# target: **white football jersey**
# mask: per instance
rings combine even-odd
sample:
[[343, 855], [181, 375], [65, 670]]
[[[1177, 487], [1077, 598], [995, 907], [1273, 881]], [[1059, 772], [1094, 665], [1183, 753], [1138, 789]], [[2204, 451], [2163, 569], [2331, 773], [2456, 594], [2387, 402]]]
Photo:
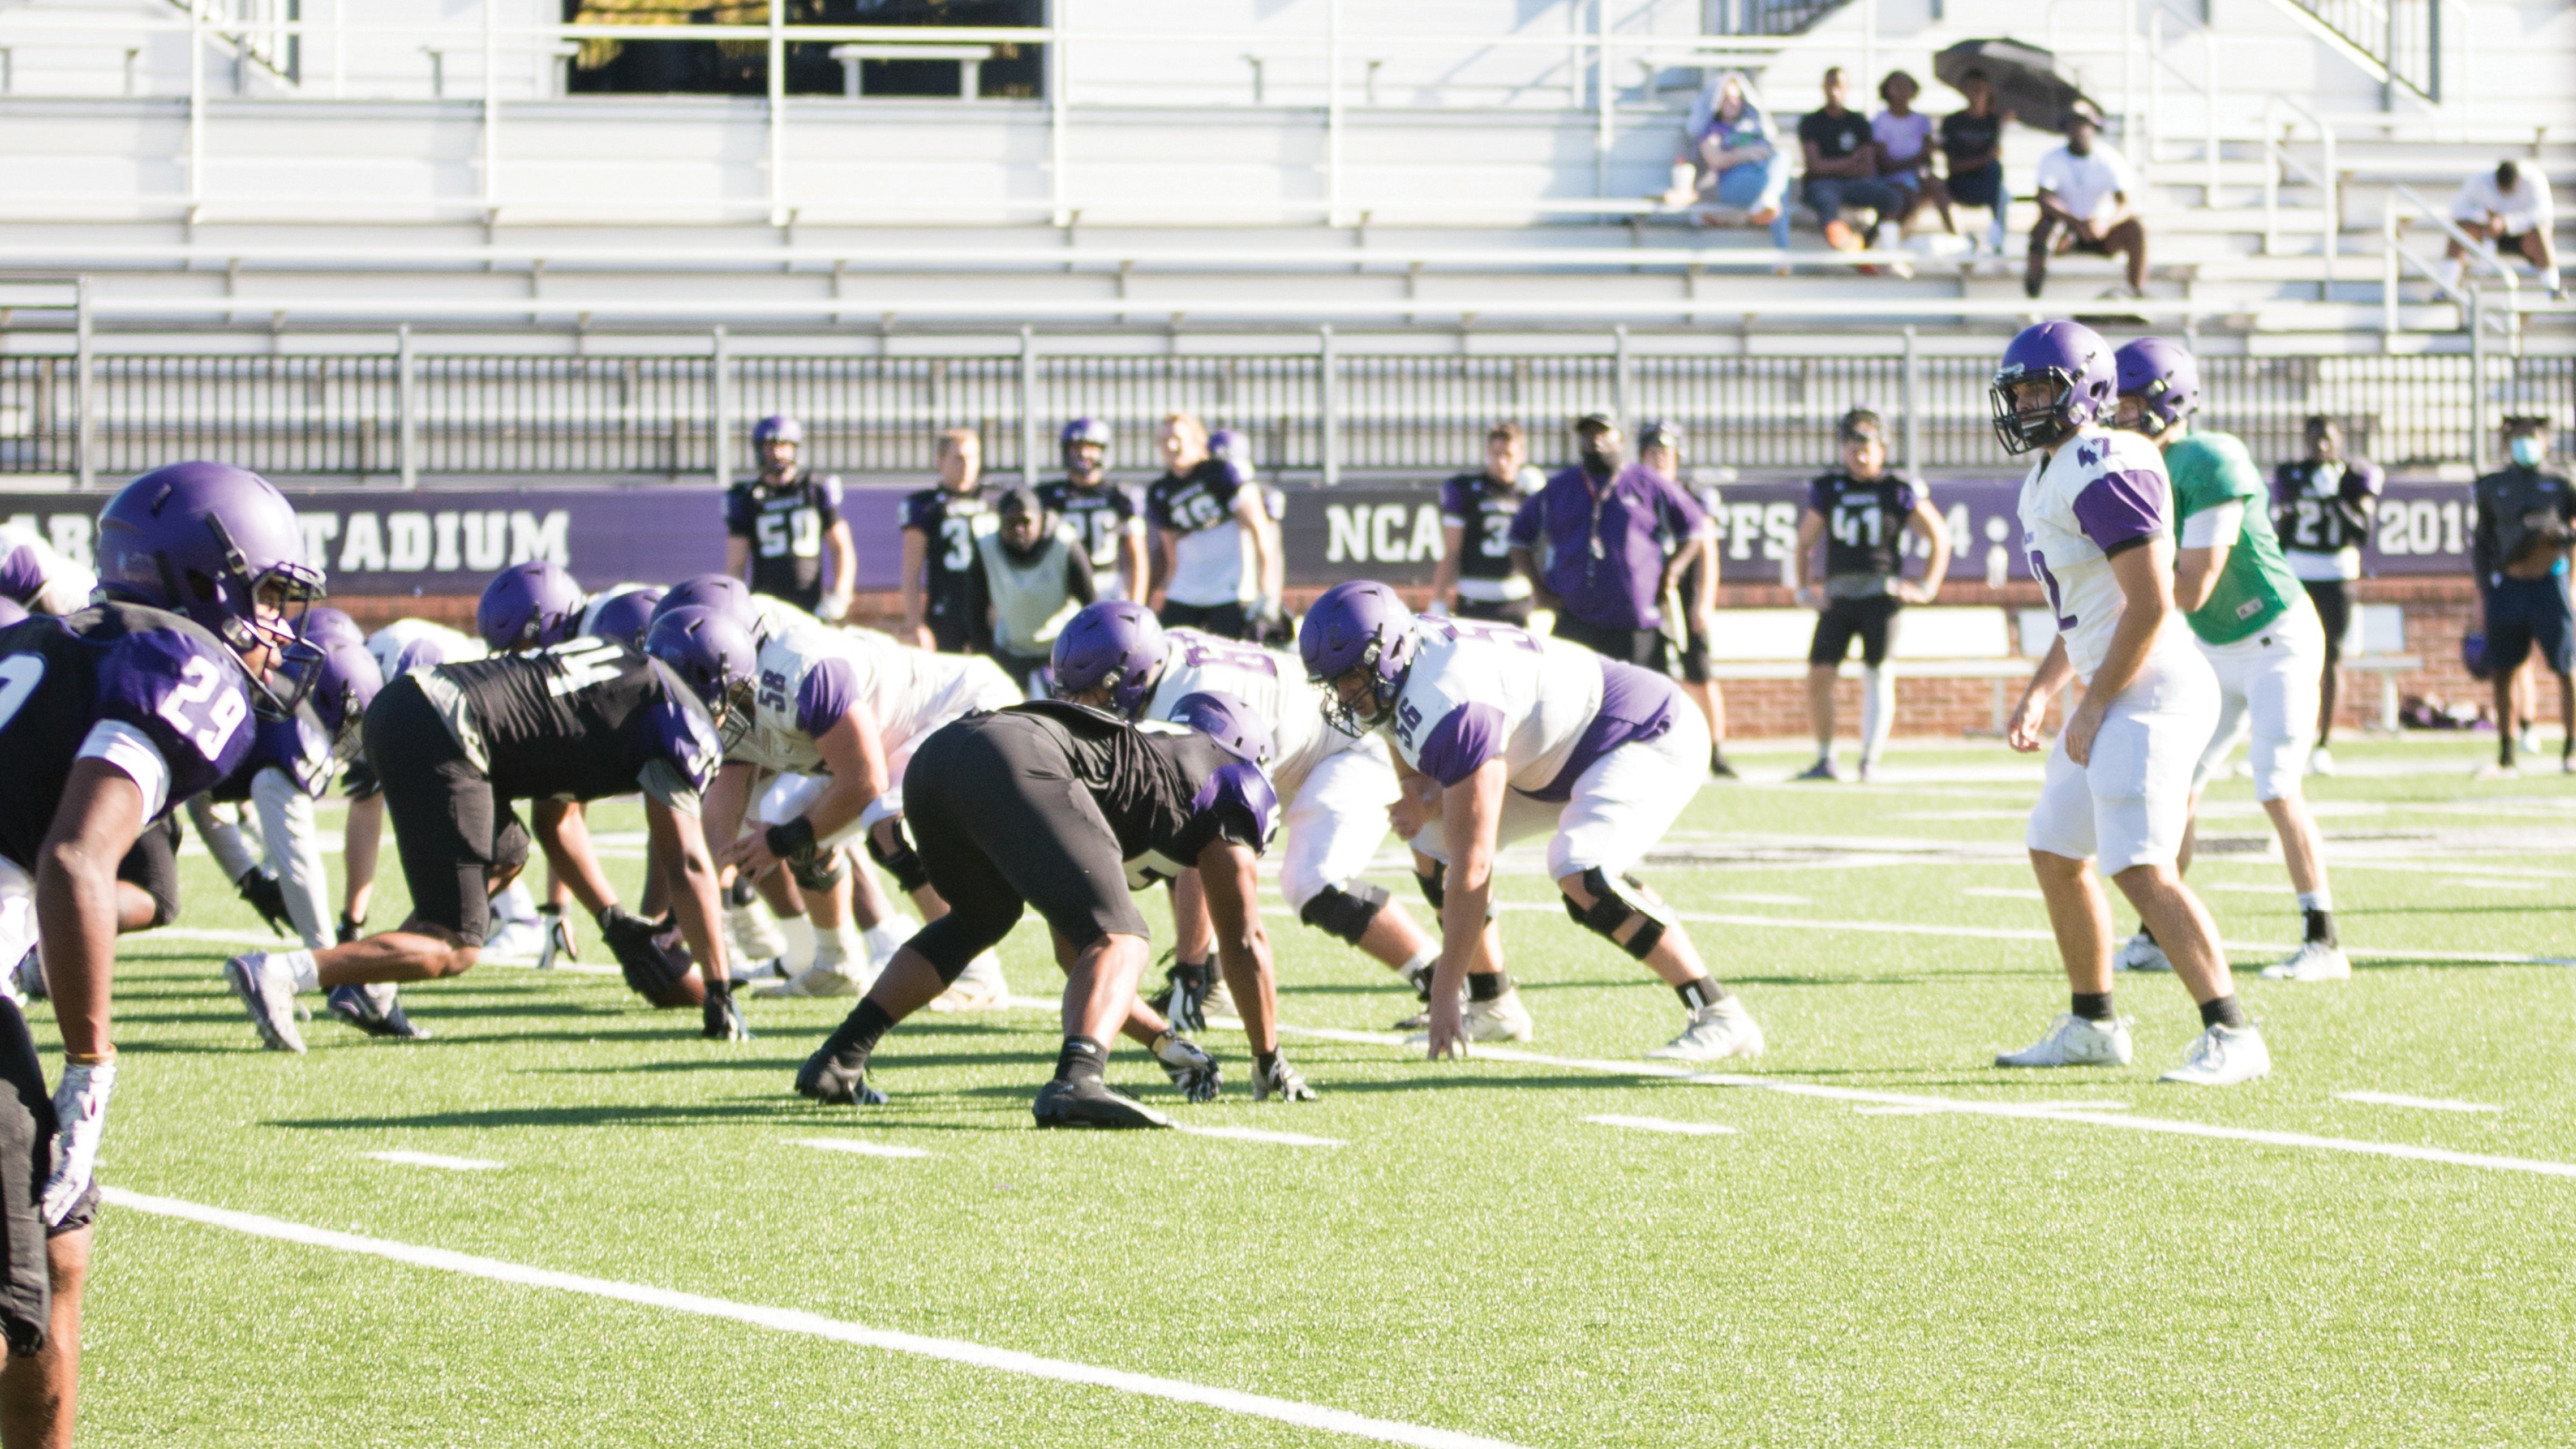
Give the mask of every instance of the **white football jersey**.
[[0, 525], [0, 593], [17, 600], [32, 613], [66, 615], [87, 607], [98, 582], [93, 570], [67, 557], [34, 529], [15, 522]]
[[[2159, 449], [2140, 433], [2088, 428], [2030, 468], [2018, 499], [2024, 546], [2032, 572], [2046, 587], [2053, 615], [2078, 678], [2088, 682], [2103, 659], [2126, 603], [2106, 553], [2157, 535], [2173, 536], [2173, 492]], [[2178, 609], [2156, 645], [2160, 649], [2188, 634]]]
[[[1496, 741], [1512, 787], [1534, 793], [1553, 784], [1602, 708], [1605, 674], [1602, 657], [1578, 644], [1496, 623], [1425, 617], [1416, 624], [1416, 655], [1387, 722], [1404, 762], [1438, 779], [1444, 775], [1442, 758], [1425, 763], [1425, 748], [1452, 738], [1472, 722], [1473, 734]], [[1454, 713], [1461, 717], [1445, 734], [1439, 726]]]
[[1306, 679], [1303, 664], [1296, 655], [1221, 638], [1188, 627], [1166, 631], [1165, 667], [1144, 715], [1148, 720], [1171, 721], [1177, 701], [1192, 693], [1206, 691], [1228, 694], [1244, 701], [1272, 730], [1276, 755], [1269, 771], [1285, 804], [1316, 763], [1333, 751], [1356, 743], [1328, 724], [1322, 711], [1330, 692]]
[[858, 701], [862, 668], [856, 650], [842, 645], [830, 629], [785, 629], [764, 639], [758, 647], [753, 718], [746, 735], [727, 753], [727, 762], [748, 762], [767, 771], [806, 774], [828, 773], [813, 739], [818, 730], [826, 731]]
[[375, 659], [386, 682], [390, 683], [409, 668], [430, 664], [465, 662], [485, 658], [488, 651], [482, 640], [423, 619], [397, 619], [367, 637], [366, 648]]

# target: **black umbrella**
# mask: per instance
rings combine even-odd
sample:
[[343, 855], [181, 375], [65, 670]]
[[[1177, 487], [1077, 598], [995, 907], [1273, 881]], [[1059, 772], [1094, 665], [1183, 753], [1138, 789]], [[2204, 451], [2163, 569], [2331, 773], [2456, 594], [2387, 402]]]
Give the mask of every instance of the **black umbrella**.
[[1936, 78], [1954, 89], [1961, 89], [1970, 70], [1981, 71], [1995, 91], [1995, 111], [2012, 115], [2021, 123], [2045, 130], [2063, 132], [2072, 113], [2079, 109], [2099, 120], [2101, 108], [2058, 71], [2052, 52], [2005, 38], [1961, 41], [1939, 52], [1933, 61]]

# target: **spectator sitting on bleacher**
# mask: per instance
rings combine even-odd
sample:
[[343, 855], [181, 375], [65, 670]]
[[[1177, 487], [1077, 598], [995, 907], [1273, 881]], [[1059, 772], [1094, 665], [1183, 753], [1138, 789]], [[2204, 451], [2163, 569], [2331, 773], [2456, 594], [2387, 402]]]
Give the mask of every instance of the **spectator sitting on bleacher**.
[[1945, 190], [1930, 168], [1933, 119], [1910, 108], [1921, 87], [1909, 73], [1900, 69], [1887, 74], [1878, 90], [1886, 107], [1871, 120], [1880, 179], [1905, 191], [1908, 200], [1897, 219], [1901, 231], [1927, 203], [1938, 209], [1945, 230], [1955, 235], [1956, 229]]
[[1995, 109], [1993, 87], [1982, 70], [1971, 70], [1962, 78], [1960, 89], [1968, 101], [1967, 109], [1942, 118], [1939, 140], [1947, 171], [1942, 183], [1949, 206], [1982, 207], [1990, 211], [1990, 222], [1984, 238], [1984, 250], [2002, 256], [2010, 196], [2005, 186], [2000, 151], [2003, 130], [2012, 115]]
[[2143, 296], [2148, 257], [2146, 232], [2130, 205], [2131, 173], [2125, 157], [2098, 140], [2099, 125], [2095, 118], [2079, 111], [2068, 119], [2065, 144], [2044, 155], [2037, 172], [2039, 216], [2032, 230], [2025, 279], [2025, 295], [2037, 299], [2044, 285], [2049, 257], [2056, 251], [2074, 250], [2102, 256], [2124, 255], [2126, 262], [2128, 296]]
[[1801, 119], [1798, 130], [1804, 155], [1804, 199], [1815, 212], [1828, 244], [1838, 250], [1861, 250], [1864, 244], [1839, 217], [1845, 206], [1870, 209], [1878, 215], [1878, 241], [1882, 247], [1895, 244], [1898, 222], [1910, 200], [1900, 188], [1878, 179], [1877, 147], [1868, 121], [1846, 107], [1847, 83], [1843, 69], [1834, 66], [1823, 73], [1824, 106]]
[[[2453, 221], [2471, 237], [2487, 243], [2497, 255], [2517, 250], [2533, 265], [2553, 299], [2564, 298], [2564, 288], [2553, 250], [2554, 204], [2547, 179], [2536, 169], [2525, 173], [2513, 160], [2504, 160], [2491, 172], [2468, 177], [2455, 196], [2451, 209]], [[2447, 243], [2444, 281], [2453, 288], [2460, 284], [2467, 250], [2456, 240]]]
[[1788, 158], [1779, 151], [1775, 126], [1744, 73], [1730, 69], [1709, 82], [1695, 101], [1664, 204], [1680, 208], [1708, 196], [1719, 206], [1743, 210], [1751, 224], [1769, 227], [1774, 248], [1786, 249], [1789, 243], [1784, 197], [1790, 178]]

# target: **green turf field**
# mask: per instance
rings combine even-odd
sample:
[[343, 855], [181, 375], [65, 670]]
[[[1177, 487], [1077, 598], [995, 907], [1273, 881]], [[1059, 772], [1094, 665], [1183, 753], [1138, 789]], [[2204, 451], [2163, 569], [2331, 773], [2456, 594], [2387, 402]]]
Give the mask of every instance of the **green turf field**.
[[[2120, 977], [2140, 1056], [2134, 1068], [2007, 1076], [1985, 1063], [2039, 1035], [2065, 998], [2019, 842], [2038, 767], [1993, 745], [1900, 749], [1882, 786], [1711, 785], [1646, 870], [1768, 1030], [1771, 1054], [1728, 1074], [1821, 1094], [1669, 1079], [1636, 1060], [1681, 1025], [1673, 995], [1566, 919], [1528, 850], [1508, 861], [1506, 950], [1540, 1030], [1522, 1059], [1424, 1064], [1383, 1039], [1291, 1037], [1320, 1103], [1253, 1105], [1241, 1037], [1211, 1033], [1231, 1077], [1222, 1102], [1188, 1109], [1133, 1047], [1109, 1075], [1193, 1125], [1288, 1131], [1335, 1144], [1032, 1132], [1026, 1106], [1056, 1050], [1051, 1010], [918, 1018], [878, 1052], [884, 1109], [818, 1109], [791, 1094], [789, 1076], [843, 1005], [750, 1002], [754, 1043], [701, 1043], [694, 1015], [644, 1010], [614, 978], [493, 966], [407, 994], [435, 1041], [385, 1044], [320, 1019], [302, 1059], [265, 1054], [216, 973], [227, 946], [181, 931], [249, 933], [257, 922], [198, 854], [179, 931], [129, 942], [119, 967], [120, 1078], [101, 1177], [117, 1189], [364, 1239], [288, 1240], [121, 1206], [104, 1215], [89, 1305], [82, 1430], [91, 1445], [1249, 1445], [1494, 1442], [1530, 1445], [2563, 1444], [2576, 1402], [2576, 1123], [2570, 1123], [2576, 780], [2469, 781], [2487, 745], [2451, 742], [2342, 746], [2343, 776], [2315, 782], [2354, 981], [2301, 987], [2254, 980], [2299, 921], [2245, 783], [2216, 787], [2196, 870], [2278, 1062], [2271, 1079], [2218, 1093], [2157, 1084], [2198, 1026], [2171, 977]], [[1379, 1034], [1412, 1003], [1379, 967], [1275, 914], [1285, 1020], [1312, 1031]], [[1025, 924], [1004, 952], [1017, 991], [1055, 993], [1041, 933]], [[501, 1164], [467, 1171], [377, 1160], [391, 1150]], [[2343, 1100], [2351, 1091], [2480, 1105], [2474, 1112]], [[1745, 753], [1747, 772], [1777, 782], [1805, 755]], [[1732, 1129], [1691, 1135], [1590, 1122], [1603, 1115]], [[799, 1145], [818, 1138], [925, 1153], [883, 1157]], [[402, 916], [399, 874], [378, 895], [379, 925]], [[637, 832], [639, 813], [609, 806], [598, 829]], [[1378, 877], [1419, 911], [1401, 868]]]

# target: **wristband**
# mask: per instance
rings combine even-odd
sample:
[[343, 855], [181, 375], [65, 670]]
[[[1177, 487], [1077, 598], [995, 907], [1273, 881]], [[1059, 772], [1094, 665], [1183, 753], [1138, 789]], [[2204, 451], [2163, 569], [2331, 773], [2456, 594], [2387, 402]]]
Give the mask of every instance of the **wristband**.
[[765, 843], [773, 855], [786, 862], [798, 865], [809, 864], [815, 856], [817, 840], [809, 818], [800, 816], [788, 822], [768, 827], [764, 837]]
[[104, 1053], [92, 1053], [66, 1052], [66, 1060], [69, 1065], [80, 1066], [97, 1066], [112, 1060], [116, 1054], [115, 1049], [111, 1047]]

